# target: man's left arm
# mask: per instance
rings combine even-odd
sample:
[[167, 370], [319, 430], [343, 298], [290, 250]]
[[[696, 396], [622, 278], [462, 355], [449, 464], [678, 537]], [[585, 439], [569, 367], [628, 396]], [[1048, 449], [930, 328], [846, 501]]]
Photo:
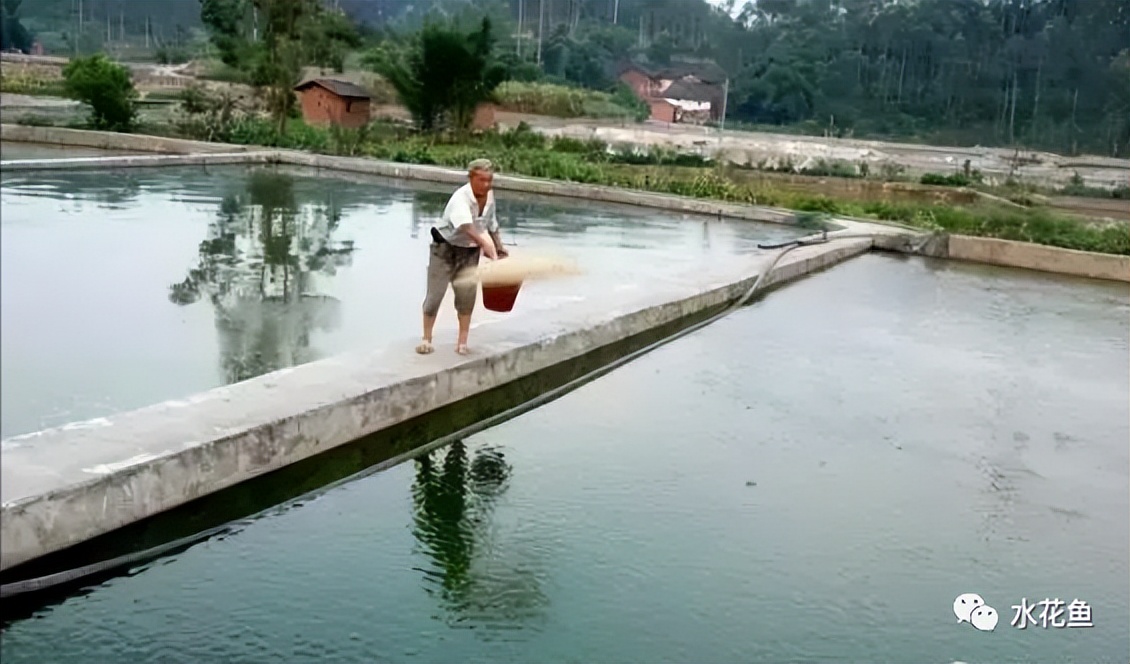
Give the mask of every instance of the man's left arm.
[[503, 246], [502, 240], [500, 234], [500, 228], [497, 219], [496, 213], [492, 204], [491, 216], [488, 228], [488, 233], [494, 244], [497, 253], [500, 258], [507, 256], [508, 252]]

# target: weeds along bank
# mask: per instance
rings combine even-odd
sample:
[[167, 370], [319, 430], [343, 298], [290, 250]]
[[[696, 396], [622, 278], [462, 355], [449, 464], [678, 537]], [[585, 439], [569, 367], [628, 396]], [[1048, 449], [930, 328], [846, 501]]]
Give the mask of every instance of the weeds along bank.
[[[569, 138], [550, 139], [524, 126], [505, 132], [487, 132], [462, 136], [421, 136], [401, 126], [375, 123], [357, 130], [315, 127], [293, 120], [282, 134], [272, 122], [251, 117], [226, 116], [222, 111], [186, 115], [164, 130], [184, 138], [301, 150], [345, 156], [360, 156], [403, 163], [436, 165], [459, 168], [477, 157], [490, 157], [504, 173], [791, 209], [799, 211], [900, 222], [927, 230], [1022, 241], [1078, 250], [1130, 255], [1130, 235], [1124, 225], [1093, 223], [1053, 213], [1039, 207], [1026, 207], [1006, 202], [994, 203], [972, 195], [970, 203], [874, 199], [838, 191], [833, 195], [795, 189], [766, 177], [757, 177], [757, 171], [718, 164], [700, 156], [656, 148], [647, 151]], [[847, 176], [845, 165], [819, 163], [808, 173]]]
[[[883, 184], [900, 176], [878, 168], [876, 173], [863, 172], [853, 164], [817, 161], [801, 171], [807, 175], [829, 176], [829, 180], [795, 184], [792, 177], [768, 171], [796, 172], [788, 163], [757, 169], [716, 163], [701, 156], [658, 147], [647, 149], [565, 137], [549, 138], [522, 125], [512, 131], [446, 136], [419, 135], [400, 125], [376, 122], [358, 130], [314, 127], [293, 119], [281, 133], [275, 123], [241, 112], [236, 106], [202, 98], [181, 103], [193, 112], [176, 112], [170, 122], [140, 124], [138, 132], [217, 142], [303, 150], [320, 153], [460, 168], [476, 157], [490, 157], [504, 173], [789, 209], [803, 212], [893, 221], [921, 228], [973, 236], [1022, 241], [1063, 248], [1130, 256], [1130, 234], [1125, 224], [1092, 222], [1058, 214], [1030, 203], [1022, 190], [1012, 197], [1023, 204], [1007, 201], [993, 202], [964, 189], [938, 187], [932, 192], [903, 185], [905, 193]], [[968, 182], [951, 177], [936, 184], [961, 185]]]

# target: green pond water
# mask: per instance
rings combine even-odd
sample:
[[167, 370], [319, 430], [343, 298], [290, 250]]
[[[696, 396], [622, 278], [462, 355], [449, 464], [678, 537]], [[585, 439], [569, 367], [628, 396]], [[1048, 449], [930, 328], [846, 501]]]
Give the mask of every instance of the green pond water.
[[[315, 176], [306, 171], [235, 167], [64, 172], [5, 173], [0, 178], [0, 412], [0, 438], [155, 404], [352, 349], [402, 343], [408, 353], [418, 339], [431, 225], [437, 221], [454, 186], [403, 186], [387, 180]], [[580, 277], [527, 285], [514, 312], [492, 315], [479, 308], [475, 324], [517, 323], [570, 302], [632, 295], [652, 282], [729, 255], [758, 253], [757, 243], [793, 238], [803, 231], [785, 226], [695, 218], [635, 208], [593, 205], [581, 200], [518, 196], [499, 191], [497, 198], [504, 239], [523, 251], [573, 258], [584, 273]], [[441, 312], [437, 343], [454, 342], [454, 316], [449, 297]]]
[[[10, 625], [0, 637], [3, 662], [939, 662], [1126, 662], [1130, 657], [1130, 390], [1128, 379], [1130, 288], [957, 264], [866, 255], [797, 283], [545, 406], [430, 455], [275, 511], [227, 537], [208, 541]], [[1091, 628], [1013, 627], [1014, 605], [1047, 599], [1085, 601], [1092, 610]], [[962, 593], [977, 593], [1001, 615], [995, 631], [982, 632], [956, 619], [951, 605]]]

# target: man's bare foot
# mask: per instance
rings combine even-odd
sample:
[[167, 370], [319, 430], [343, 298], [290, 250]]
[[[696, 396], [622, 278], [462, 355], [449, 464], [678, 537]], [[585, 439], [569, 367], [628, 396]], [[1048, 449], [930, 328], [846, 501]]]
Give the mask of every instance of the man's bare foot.
[[470, 354], [471, 352], [467, 344], [457, 344], [455, 351], [457, 354], [466, 356]]
[[418, 354], [429, 354], [434, 351], [434, 347], [430, 341], [424, 340], [415, 349]]

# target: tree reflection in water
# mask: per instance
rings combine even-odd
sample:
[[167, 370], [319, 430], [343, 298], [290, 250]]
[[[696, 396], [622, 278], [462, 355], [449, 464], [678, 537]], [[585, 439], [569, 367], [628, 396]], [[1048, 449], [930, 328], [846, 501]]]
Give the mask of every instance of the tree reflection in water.
[[221, 349], [221, 363], [227, 382], [231, 383], [317, 359], [317, 352], [310, 348], [311, 331], [331, 329], [337, 325], [338, 300], [317, 292], [316, 275], [332, 276], [338, 267], [350, 265], [353, 247], [350, 241], [335, 242], [332, 238], [342, 216], [333, 201], [316, 204], [298, 204], [291, 176], [263, 170], [250, 173], [245, 192], [224, 197], [215, 220], [210, 224], [207, 238], [200, 245], [198, 262], [183, 281], [170, 287], [169, 301], [186, 306], [206, 296], [214, 308]]
[[412, 225], [410, 235], [413, 239], [417, 239], [422, 229], [437, 225], [441, 222], [446, 205], [450, 198], [450, 194], [427, 191], [417, 191], [412, 195]]
[[497, 547], [495, 527], [492, 517], [495, 501], [506, 492], [512, 469], [501, 450], [487, 447], [479, 449], [470, 458], [464, 441], [456, 441], [444, 451], [436, 451], [417, 459], [413, 495], [415, 507], [414, 533], [421, 547], [434, 564], [431, 569], [419, 569], [425, 576], [425, 590], [438, 597], [455, 625], [484, 629], [484, 633], [530, 628], [535, 620], [541, 617], [546, 601], [538, 574], [532, 565], [515, 563], [514, 558], [528, 553], [512, 542], [504, 549]]

